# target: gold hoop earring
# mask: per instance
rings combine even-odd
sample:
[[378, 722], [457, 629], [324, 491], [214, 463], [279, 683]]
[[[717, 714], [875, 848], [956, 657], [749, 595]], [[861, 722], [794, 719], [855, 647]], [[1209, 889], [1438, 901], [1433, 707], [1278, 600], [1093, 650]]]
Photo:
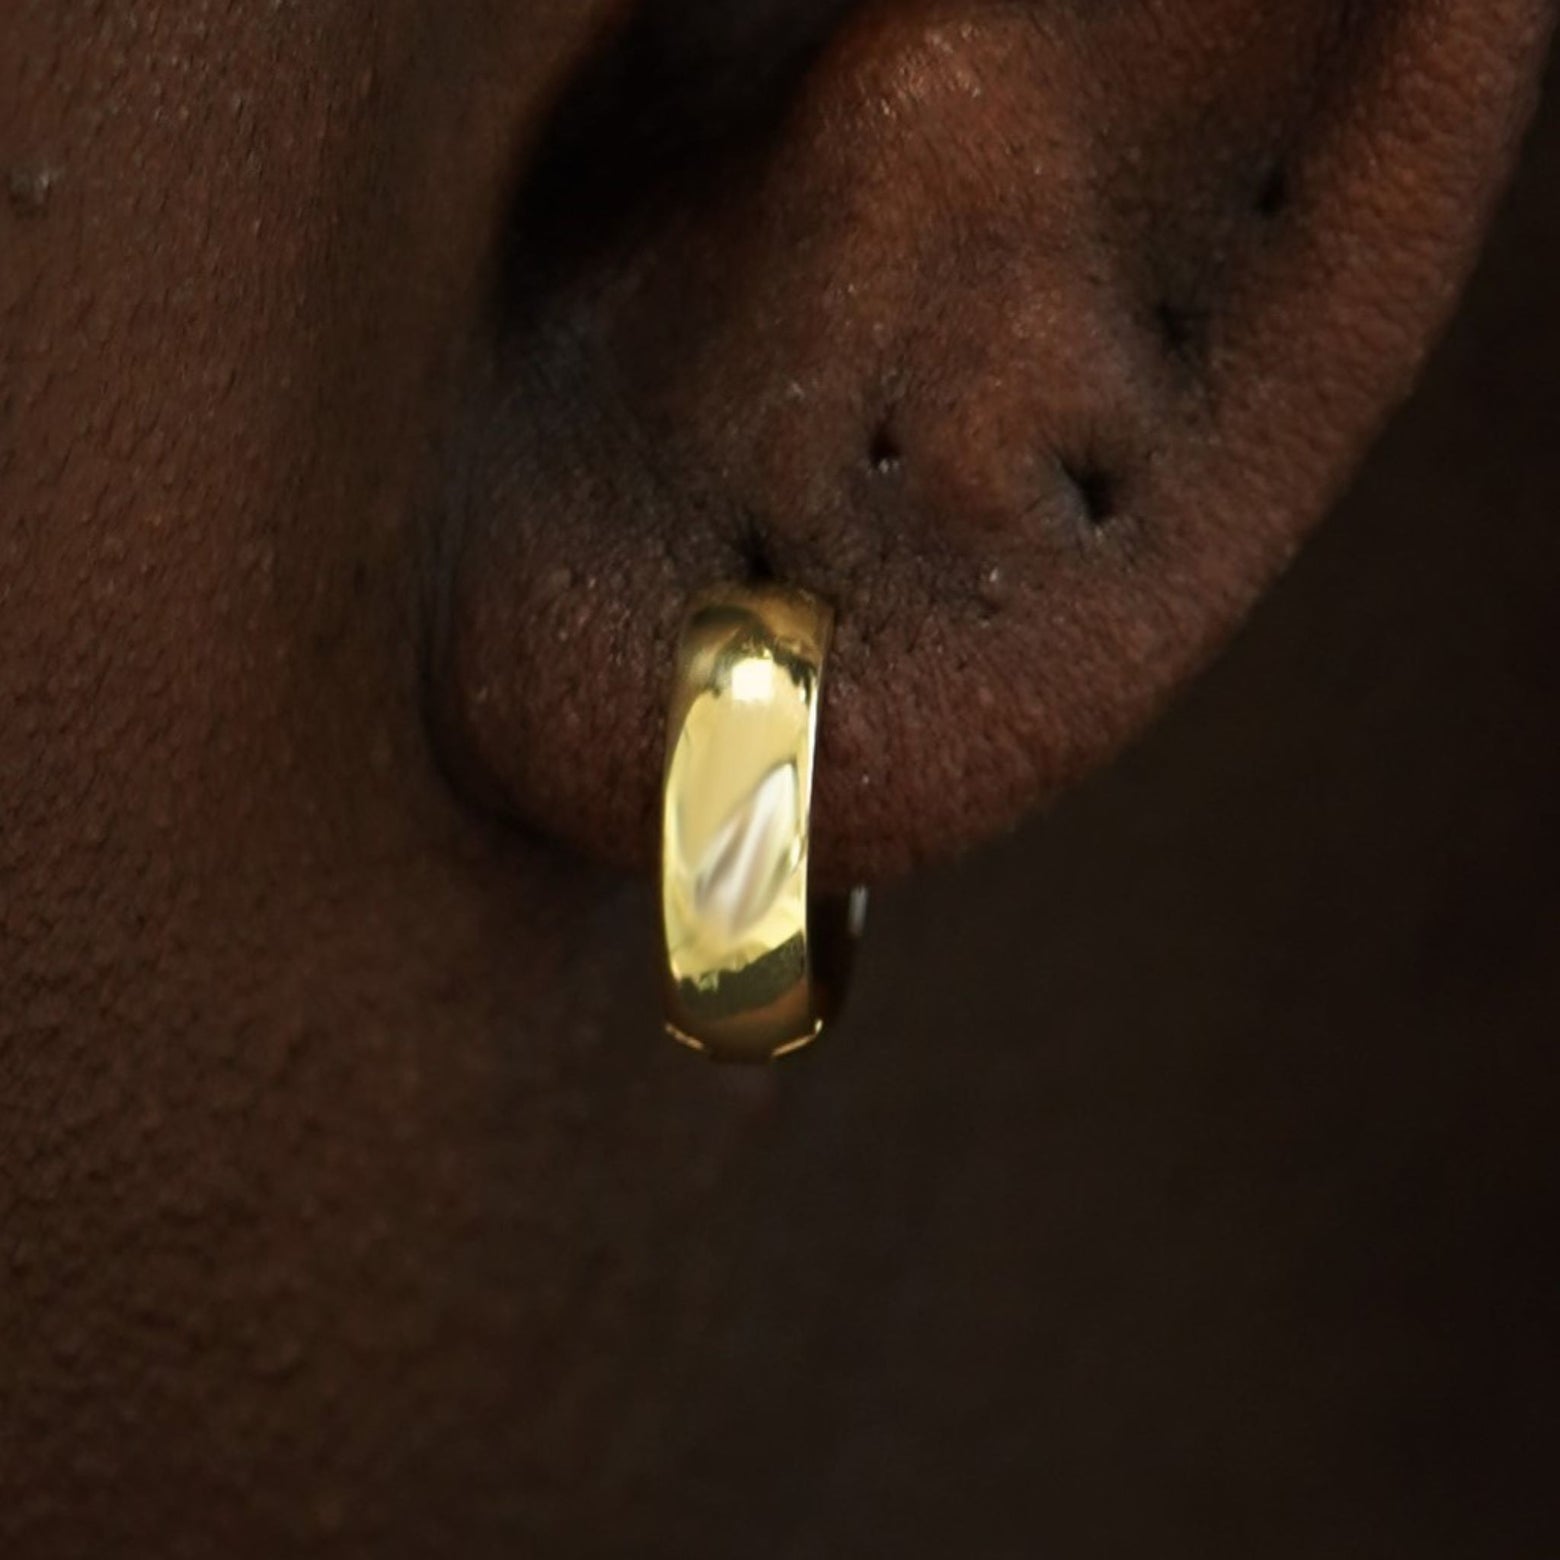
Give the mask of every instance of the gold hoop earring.
[[833, 623], [832, 609], [807, 592], [774, 586], [728, 586], [705, 593], [691, 605], [680, 636], [671, 698], [663, 786], [661, 902], [667, 1028], [674, 1038], [720, 1061], [766, 1062], [810, 1044], [837, 1013], [866, 908], [865, 889], [840, 897], [810, 897], [808, 887], [811, 805], [820, 697]]

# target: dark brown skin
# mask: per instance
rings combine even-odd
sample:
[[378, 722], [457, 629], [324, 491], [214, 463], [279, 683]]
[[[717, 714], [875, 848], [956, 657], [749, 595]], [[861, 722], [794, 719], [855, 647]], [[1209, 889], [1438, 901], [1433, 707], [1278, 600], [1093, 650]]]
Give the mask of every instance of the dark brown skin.
[[[921, 1092], [885, 1119], [938, 1140], [912, 1177], [874, 1181], [872, 1065], [831, 1084], [829, 1056], [785, 1076], [697, 1070], [655, 1036], [643, 898], [610, 870], [649, 861], [668, 642], [685, 595], [715, 577], [759, 569], [826, 592], [841, 610], [817, 802], [824, 875], [878, 880], [997, 833], [1112, 754], [1221, 641], [1325, 511], [1444, 323], [1517, 149], [1553, 11], [1544, 0], [875, 5], [554, 0], [82, 7], [24, 0], [0, 48], [0, 1255], [0, 1554], [704, 1555], [869, 1552], [862, 1529], [830, 1528], [820, 1490], [851, 1479], [904, 1499], [859, 1441], [836, 1459], [842, 1388], [901, 1247], [870, 1235], [958, 1182], [937, 1105], [947, 1037], [909, 1036], [900, 1066]], [[1344, 1505], [1309, 1553], [1375, 1546]], [[850, 1390], [931, 1402], [937, 1382], [895, 1376]], [[992, 1098], [969, 1136], [1026, 1131]], [[1002, 1293], [953, 1323], [972, 1332], [1025, 1297]], [[1234, 1527], [1187, 1552], [1253, 1553]], [[775, 1405], [806, 1401], [805, 1435]]]

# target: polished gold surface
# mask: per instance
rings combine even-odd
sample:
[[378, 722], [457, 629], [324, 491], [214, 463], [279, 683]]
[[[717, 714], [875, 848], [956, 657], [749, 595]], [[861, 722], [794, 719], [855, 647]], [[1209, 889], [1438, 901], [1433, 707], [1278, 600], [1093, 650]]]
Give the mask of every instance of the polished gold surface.
[[720, 1060], [767, 1061], [811, 1042], [836, 1010], [866, 902], [863, 891], [841, 899], [810, 899], [808, 889], [810, 815], [819, 703], [832, 626], [829, 606], [804, 592], [768, 586], [730, 586], [703, 595], [690, 608], [679, 644], [670, 712], [664, 781], [661, 891], [668, 1028], [675, 1038]]

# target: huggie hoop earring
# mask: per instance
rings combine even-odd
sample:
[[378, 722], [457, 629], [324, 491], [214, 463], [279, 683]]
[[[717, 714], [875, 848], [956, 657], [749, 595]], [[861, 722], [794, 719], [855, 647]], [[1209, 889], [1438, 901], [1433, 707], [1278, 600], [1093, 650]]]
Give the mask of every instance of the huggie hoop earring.
[[811, 1043], [838, 1009], [865, 910], [865, 890], [839, 898], [812, 898], [808, 890], [811, 801], [821, 688], [833, 623], [832, 609], [806, 592], [773, 586], [728, 586], [699, 596], [687, 613], [677, 651], [669, 717], [663, 788], [661, 896], [667, 1029], [681, 1042], [722, 1061], [766, 1062]]

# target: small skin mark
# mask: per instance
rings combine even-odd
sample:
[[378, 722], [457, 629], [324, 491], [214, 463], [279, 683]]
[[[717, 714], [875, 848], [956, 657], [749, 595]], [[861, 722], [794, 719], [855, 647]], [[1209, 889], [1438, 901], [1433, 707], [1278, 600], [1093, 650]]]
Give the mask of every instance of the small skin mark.
[[1276, 162], [1269, 170], [1258, 189], [1254, 204], [1257, 214], [1270, 220], [1280, 215], [1290, 205], [1291, 191], [1288, 169], [1284, 163]]
[[53, 190], [59, 179], [58, 170], [44, 165], [12, 167], [6, 176], [6, 189], [8, 204], [16, 215], [29, 218], [41, 216], [46, 212]]
[[988, 621], [1005, 611], [1012, 603], [1012, 586], [1007, 574], [999, 565], [990, 565], [982, 571], [977, 586], [977, 594], [981, 616]]
[[1199, 353], [1206, 326], [1206, 316], [1199, 310], [1163, 300], [1155, 309], [1155, 321], [1162, 340], [1169, 353], [1179, 359], [1189, 359]]

